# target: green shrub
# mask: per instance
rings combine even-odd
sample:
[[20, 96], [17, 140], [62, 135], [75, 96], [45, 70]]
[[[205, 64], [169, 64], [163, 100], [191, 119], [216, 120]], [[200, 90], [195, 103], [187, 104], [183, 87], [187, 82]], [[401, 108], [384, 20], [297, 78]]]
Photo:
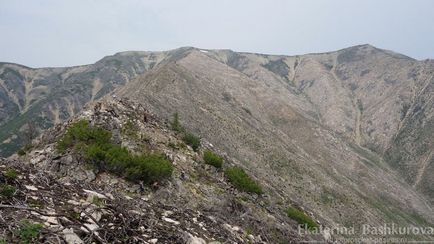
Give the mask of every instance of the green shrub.
[[99, 127], [91, 127], [88, 122], [84, 120], [80, 120], [70, 126], [64, 136], [58, 141], [57, 145], [57, 149], [61, 152], [79, 143], [80, 142], [88, 145], [91, 144], [96, 144], [100, 145], [109, 144], [111, 136], [111, 132], [108, 131]]
[[181, 133], [185, 131], [185, 130], [182, 126], [179, 120], [179, 117], [178, 113], [174, 113], [173, 116], [172, 122], [171, 120], [170, 123], [170, 128], [175, 131], [179, 133]]
[[23, 150], [27, 152], [33, 149], [33, 145], [31, 144], [26, 144], [23, 148]]
[[147, 184], [158, 181], [162, 178], [170, 177], [171, 173], [172, 175], [173, 168], [172, 164], [160, 155], [156, 154], [149, 154], [143, 155], [132, 156], [131, 160], [128, 167], [125, 171], [125, 177], [132, 181], [142, 181]]
[[204, 153], [203, 158], [205, 163], [213, 166], [217, 168], [221, 168], [223, 163], [223, 158], [209, 150], [206, 150]]
[[236, 188], [241, 191], [247, 192], [251, 193], [262, 194], [263, 192], [260, 186], [252, 179], [245, 172], [242, 168], [238, 167], [230, 167], [225, 170], [225, 175], [231, 184]]
[[11, 199], [16, 193], [16, 188], [12, 186], [4, 184], [0, 186], [0, 195], [2, 198]]
[[28, 152], [33, 148], [33, 145], [31, 144], [27, 144], [19, 150], [17, 152], [18, 155], [21, 156], [25, 155]]
[[127, 149], [117, 145], [111, 145], [106, 147], [95, 145], [90, 145], [86, 153], [86, 158], [100, 169], [122, 176], [131, 181], [142, 181], [147, 184], [150, 184], [157, 181], [161, 181], [162, 179], [170, 177], [173, 171], [173, 167], [171, 163], [162, 156], [157, 154], [147, 153], [148, 154], [134, 155], [130, 154]]
[[17, 152], [18, 155], [20, 156], [24, 156], [26, 153], [23, 149], [19, 149]]
[[200, 138], [190, 133], [186, 133], [183, 137], [182, 139], [187, 145], [191, 146], [194, 151], [197, 151], [199, 149], [200, 145]]
[[7, 169], [4, 173], [3, 175], [9, 180], [15, 180], [18, 176], [18, 172], [14, 169]]
[[193, 150], [196, 151], [199, 149], [200, 145], [200, 138], [191, 133], [186, 132], [185, 128], [182, 126], [179, 120], [179, 116], [178, 113], [175, 113], [174, 112], [172, 121], [170, 121], [170, 128], [175, 131], [183, 134], [182, 139], [184, 142], [186, 144], [192, 147]]
[[105, 150], [105, 161], [106, 165], [105, 166], [108, 171], [121, 175], [125, 172], [126, 169], [133, 166], [133, 156], [129, 153], [127, 149], [117, 145], [113, 145], [111, 146]]
[[316, 224], [313, 219], [308, 216], [303, 212], [299, 210], [292, 207], [288, 207], [286, 210], [286, 212], [287, 216], [296, 221], [301, 225], [306, 225], [308, 229], [317, 228], [318, 228], [317, 222]]
[[173, 166], [169, 161], [159, 154], [147, 153], [136, 155], [132, 155], [126, 148], [110, 143], [111, 133], [99, 127], [90, 127], [86, 121], [79, 121], [70, 127], [64, 137], [57, 143], [60, 150], [72, 147], [76, 150], [82, 153], [87, 162], [91, 163], [94, 167], [100, 170], [110, 172], [126, 178], [132, 181], [142, 181], [148, 184], [158, 181], [171, 176], [173, 170]]
[[35, 242], [43, 227], [43, 225], [38, 223], [32, 223], [28, 220], [22, 220], [19, 225], [19, 229], [17, 231], [17, 235], [20, 238], [21, 242], [26, 244]]
[[88, 163], [89, 163], [95, 168], [99, 170], [104, 170], [106, 157], [106, 151], [105, 146], [100, 145], [96, 144], [92, 144], [84, 147], [84, 157]]

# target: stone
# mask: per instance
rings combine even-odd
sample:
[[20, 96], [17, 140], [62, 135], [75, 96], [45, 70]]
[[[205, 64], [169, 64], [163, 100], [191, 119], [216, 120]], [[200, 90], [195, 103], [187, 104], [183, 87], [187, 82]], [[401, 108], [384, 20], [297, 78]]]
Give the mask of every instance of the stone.
[[92, 195], [92, 199], [93, 201], [93, 197], [97, 197], [101, 199], [106, 199], [108, 198], [104, 195], [94, 191], [84, 189], [83, 191], [87, 193], [88, 195], [88, 199], [90, 195], [91, 197]]
[[88, 228], [82, 227], [81, 226], [81, 230], [85, 231], [85, 232], [94, 231], [98, 229], [98, 225], [97, 224], [87, 223], [83, 225], [87, 227]]
[[204, 239], [191, 235], [193, 234], [187, 233], [187, 239], [186, 243], [189, 244], [206, 244], [206, 241]]
[[44, 225], [47, 226], [55, 225], [59, 225], [59, 221], [58, 223], [57, 217], [49, 216], [41, 216], [40, 218], [44, 220], [45, 221]]
[[167, 221], [165, 222], [171, 223], [175, 225], [179, 225], [180, 223], [180, 222], [166, 217], [162, 217], [162, 220]]
[[75, 234], [73, 229], [71, 228], [67, 228], [62, 231], [63, 235], [64, 238], [67, 244], [82, 244], [84, 243], [77, 234]]
[[24, 185], [25, 188], [32, 191], [36, 191], [39, 189], [37, 187], [30, 185]]

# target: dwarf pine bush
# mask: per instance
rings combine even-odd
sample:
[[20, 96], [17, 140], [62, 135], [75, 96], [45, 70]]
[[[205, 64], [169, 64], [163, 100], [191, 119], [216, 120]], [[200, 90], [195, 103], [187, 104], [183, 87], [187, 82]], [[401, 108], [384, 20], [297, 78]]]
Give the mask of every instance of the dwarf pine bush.
[[143, 181], [144, 183], [151, 184], [162, 179], [170, 177], [173, 171], [173, 165], [165, 158], [161, 155], [153, 153], [146, 153], [138, 155], [133, 155], [125, 148], [110, 142], [111, 136], [110, 132], [102, 128], [94, 126], [92, 128], [87, 121], [81, 120], [71, 125], [63, 137], [57, 142], [57, 147], [61, 152], [69, 148], [73, 148], [78, 152], [83, 154], [84, 158], [96, 168], [105, 171], [124, 177], [129, 180], [134, 181]]
[[236, 188], [241, 191], [252, 193], [261, 194], [263, 193], [262, 188], [252, 179], [250, 177], [242, 168], [238, 167], [229, 167], [224, 172], [226, 177], [232, 185]]
[[314, 222], [314, 220], [308, 216], [303, 212], [299, 210], [292, 207], [288, 207], [286, 210], [286, 212], [287, 216], [296, 221], [301, 225], [306, 225], [308, 229], [317, 228], [318, 228], [318, 224]]
[[217, 168], [221, 168], [223, 163], [223, 158], [209, 150], [205, 150], [204, 154], [203, 155], [203, 159], [205, 163], [213, 166]]
[[190, 133], [186, 133], [183, 137], [182, 139], [187, 145], [191, 146], [194, 151], [198, 151], [198, 150], [200, 146], [200, 138], [196, 136], [195, 135]]

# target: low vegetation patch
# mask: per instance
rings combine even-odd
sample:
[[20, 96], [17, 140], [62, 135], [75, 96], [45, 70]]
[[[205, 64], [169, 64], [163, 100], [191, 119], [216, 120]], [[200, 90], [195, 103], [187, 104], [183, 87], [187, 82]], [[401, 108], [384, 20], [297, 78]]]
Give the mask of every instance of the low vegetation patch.
[[3, 173], [4, 177], [8, 180], [12, 180], [12, 181], [16, 179], [17, 179], [18, 175], [18, 172], [14, 169], [8, 169]]
[[79, 149], [81, 147], [88, 145], [109, 145], [111, 137], [111, 133], [103, 128], [97, 127], [91, 127], [88, 122], [84, 120], [79, 120], [81, 121], [76, 122], [70, 126], [64, 136], [59, 140], [57, 144], [57, 148], [60, 152], [64, 152], [68, 148], [75, 147], [75, 149]]
[[204, 162], [207, 164], [211, 165], [217, 168], [221, 168], [223, 163], [223, 158], [209, 150], [205, 150], [203, 157]]
[[41, 231], [43, 227], [43, 225], [38, 223], [33, 223], [28, 220], [22, 220], [19, 225], [19, 229], [17, 231], [17, 235], [20, 239], [22, 244], [23, 243], [27, 244], [30, 243], [35, 243], [35, 242]]
[[200, 138], [190, 133], [186, 133], [183, 137], [182, 139], [187, 145], [191, 146], [194, 151], [198, 151], [198, 150], [200, 146]]
[[286, 213], [288, 217], [298, 222], [298, 224], [307, 226], [308, 229], [318, 228], [318, 224], [311, 218], [308, 216], [303, 212], [297, 209], [292, 207], [289, 207], [286, 209]]
[[181, 124], [179, 120], [179, 115], [178, 113], [174, 113], [173, 116], [173, 118], [171, 122], [170, 121], [170, 125], [171, 129], [179, 133], [185, 132], [185, 130]]
[[1, 186], [0, 184], [0, 197], [4, 199], [10, 199], [15, 195], [17, 191], [15, 187], [6, 184], [2, 184]]
[[63, 138], [58, 141], [57, 147], [59, 151], [63, 151], [68, 148], [72, 148], [78, 152], [82, 153], [86, 160], [99, 170], [110, 172], [126, 178], [132, 181], [142, 181], [147, 184], [151, 184], [171, 176], [173, 169], [172, 164], [160, 154], [150, 153], [145, 153], [137, 155], [133, 155], [125, 148], [110, 142], [111, 137], [111, 133], [103, 128], [90, 126], [87, 121], [78, 121], [69, 127]]
[[18, 155], [20, 156], [24, 156], [26, 153], [23, 149], [19, 149], [17, 152]]
[[191, 133], [186, 132], [185, 128], [182, 126], [179, 120], [179, 116], [177, 112], [173, 116], [173, 118], [171, 122], [170, 120], [170, 125], [171, 129], [178, 133], [179, 133], [183, 134], [182, 139], [184, 142], [186, 144], [190, 146], [191, 146], [194, 151], [198, 151], [199, 148], [201, 144], [200, 142], [200, 138]]
[[242, 168], [238, 167], [230, 167], [225, 170], [225, 175], [231, 184], [236, 188], [241, 191], [252, 193], [261, 194], [263, 193], [262, 188], [252, 179], [250, 177]]
[[26, 144], [26, 145], [17, 151], [17, 153], [19, 156], [23, 156], [24, 155], [28, 152], [33, 148], [33, 145], [31, 144]]

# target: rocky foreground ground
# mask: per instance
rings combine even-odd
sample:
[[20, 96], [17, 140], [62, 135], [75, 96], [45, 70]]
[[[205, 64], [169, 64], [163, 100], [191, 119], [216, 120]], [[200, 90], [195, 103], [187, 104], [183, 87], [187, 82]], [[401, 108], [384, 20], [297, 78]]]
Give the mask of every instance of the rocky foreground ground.
[[[33, 147], [0, 162], [1, 203], [0, 208], [0, 243], [161, 243], [297, 243], [308, 240], [323, 240], [321, 236], [300, 236], [296, 231], [297, 223], [284, 214], [284, 209], [292, 204], [289, 199], [279, 198], [278, 194], [264, 186], [264, 193], [260, 195], [238, 191], [226, 179], [221, 169], [205, 164], [201, 156], [204, 148], [214, 150], [212, 145], [202, 140], [202, 147], [196, 152], [182, 142], [177, 134], [139, 105], [125, 100], [113, 99], [91, 104], [78, 116], [49, 130], [33, 142]], [[121, 177], [92, 168], [79, 153], [71, 149], [61, 153], [56, 148], [56, 143], [70, 125], [79, 120], [85, 120], [112, 132], [111, 140], [133, 152], [148, 151], [161, 153], [174, 165], [174, 171], [169, 179], [150, 185], [130, 182]], [[223, 168], [239, 163], [225, 156]]]

